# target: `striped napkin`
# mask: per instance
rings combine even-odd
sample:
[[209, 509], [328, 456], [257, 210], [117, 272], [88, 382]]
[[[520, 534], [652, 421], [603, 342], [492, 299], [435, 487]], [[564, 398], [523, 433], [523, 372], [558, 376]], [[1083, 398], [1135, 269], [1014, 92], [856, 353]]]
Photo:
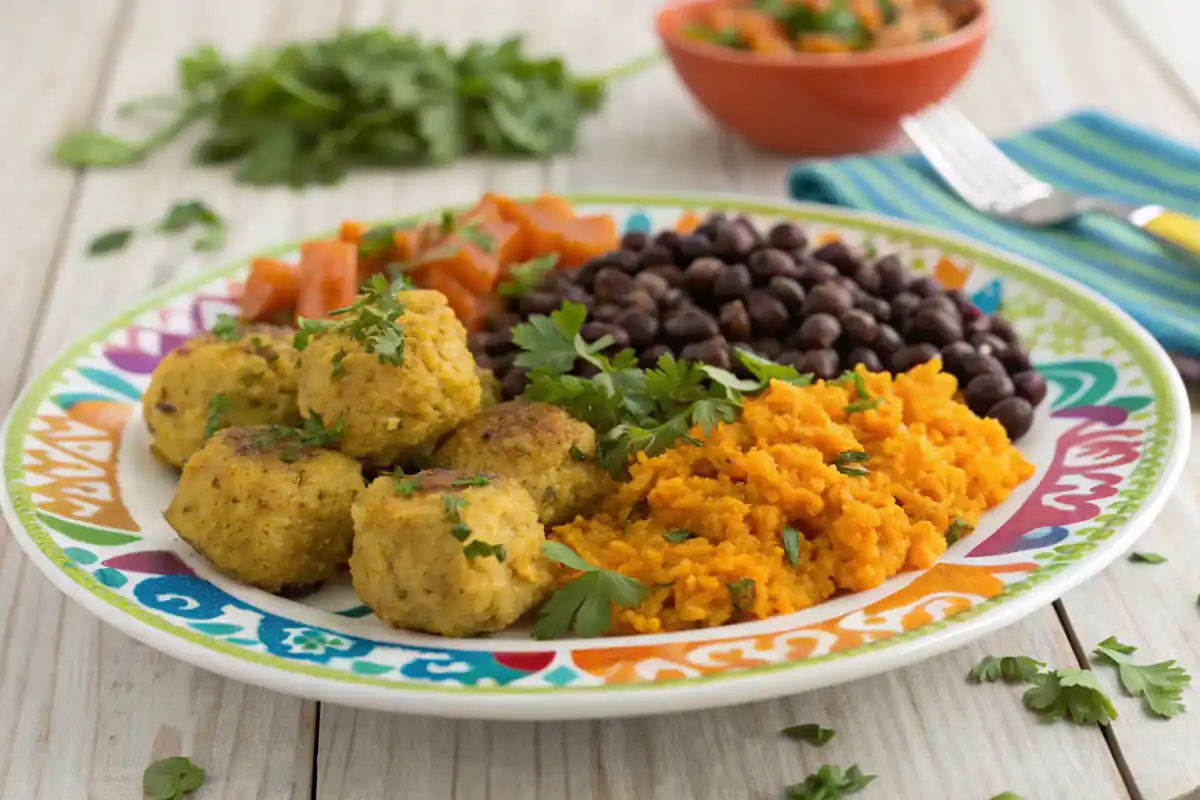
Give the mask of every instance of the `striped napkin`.
[[[947, 188], [920, 155], [875, 155], [801, 163], [789, 175], [789, 191], [796, 199], [844, 205], [961, 233], [1032, 260], [1091, 287], [1127, 311], [1174, 353], [1200, 357], [1200, 263], [1168, 250], [1135, 228], [1092, 213], [1069, 226], [1038, 229], [995, 219], [971, 209]], [[1194, 216], [1200, 216], [1200, 151], [1096, 111], [1086, 111], [997, 142], [1002, 150], [1034, 175], [1066, 190], [1106, 196], [1126, 203], [1163, 205]]]

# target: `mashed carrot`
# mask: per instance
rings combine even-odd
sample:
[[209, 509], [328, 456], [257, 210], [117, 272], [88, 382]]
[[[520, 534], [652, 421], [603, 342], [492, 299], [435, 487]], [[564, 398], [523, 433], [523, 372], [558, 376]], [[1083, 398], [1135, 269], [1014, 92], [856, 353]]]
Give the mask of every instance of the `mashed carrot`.
[[[746, 401], [739, 421], [718, 426], [708, 437], [694, 429], [701, 446], [682, 445], [654, 458], [641, 457], [631, 468], [631, 478], [596, 515], [554, 528], [553, 535], [593, 564], [638, 578], [650, 589], [649, 598], [637, 607], [615, 609], [612, 633], [672, 631], [795, 612], [821, 602], [839, 592], [870, 590], [902, 570], [929, 568], [946, 549], [946, 531], [956, 517], [973, 527], [984, 510], [1002, 501], [1035, 470], [1011, 444], [998, 421], [978, 417], [956, 399], [957, 383], [935, 360], [898, 376], [862, 372], [869, 395], [882, 401], [874, 409], [848, 414], [846, 406], [859, 398], [854, 382], [818, 382], [804, 389], [778, 382], [760, 396]], [[870, 457], [849, 467], [866, 467], [868, 475], [843, 474], [834, 463], [840, 453], [863, 451]], [[799, 531], [795, 565], [785, 551], [783, 530], [787, 524]]]

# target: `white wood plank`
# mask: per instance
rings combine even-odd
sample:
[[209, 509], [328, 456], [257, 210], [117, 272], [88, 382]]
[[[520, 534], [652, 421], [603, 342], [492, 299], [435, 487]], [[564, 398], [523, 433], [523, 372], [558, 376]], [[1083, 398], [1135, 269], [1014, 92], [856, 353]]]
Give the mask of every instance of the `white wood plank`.
[[1132, 34], [1144, 54], [1172, 76], [1189, 93], [1196, 108], [1200, 110], [1200, 50], [1196, 45], [1196, 33], [1200, 28], [1200, 5], [1174, 0], [1105, 0], [1102, 4], [1112, 13], [1117, 24]]
[[[4, 625], [3, 669], [0, 678], [0, 796], [18, 799], [84, 797], [140, 797], [141, 770], [156, 757], [180, 754], [189, 755], [209, 770], [208, 796], [228, 798], [308, 798], [311, 791], [316, 704], [222, 680], [142, 646], [102, 624], [51, 587], [4, 536], [0, 580]], [[225, 173], [192, 169], [186, 145], [156, 156], [145, 168], [87, 175], [31, 358], [36, 370], [64, 345], [154, 286], [212, 264], [187, 252], [187, 243], [147, 239], [119, 256], [97, 261], [83, 255], [88, 239], [109, 227], [151, 224], [173, 200], [194, 196], [206, 198], [235, 222], [229, 252], [246, 253], [297, 233], [296, 204], [288, 192], [257, 193], [233, 188]], [[321, 1], [240, 3], [222, 0], [203, 4], [140, 2], [130, 17], [108, 91], [103, 94], [104, 122], [112, 125], [115, 106], [122, 101], [169, 89], [178, 56], [206, 40], [238, 52], [257, 42], [276, 41], [332, 29], [339, 7]], [[29, 48], [56, 66], [56, 79], [70, 85], [97, 68], [62, 60], [62, 50], [73, 44], [47, 36]], [[105, 28], [96, 11], [62, 3], [60, 20], [37, 18], [50, 34], [92, 21], [97, 31]], [[40, 128], [43, 147], [70, 126], [64, 121]], [[6, 185], [5, 208], [19, 208], [30, 199]], [[72, 125], [87, 121], [76, 111]]]

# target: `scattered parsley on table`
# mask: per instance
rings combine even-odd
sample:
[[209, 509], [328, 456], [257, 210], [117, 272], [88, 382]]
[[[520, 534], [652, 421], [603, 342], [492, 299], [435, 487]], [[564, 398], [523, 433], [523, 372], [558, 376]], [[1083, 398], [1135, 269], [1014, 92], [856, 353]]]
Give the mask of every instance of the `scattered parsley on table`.
[[876, 776], [863, 773], [857, 765], [850, 766], [844, 772], [840, 767], [833, 765], [824, 765], [814, 773], [808, 776], [804, 782], [788, 786], [785, 790], [786, 800], [836, 800], [858, 792], [865, 788]]
[[1165, 557], [1157, 553], [1145, 552], [1134, 552], [1130, 554], [1129, 559], [1132, 562], [1138, 563], [1159, 564], [1168, 561]]
[[1182, 692], [1190, 684], [1191, 676], [1173, 660], [1145, 665], [1134, 664], [1132, 657], [1137, 648], [1120, 642], [1111, 635], [1095, 648], [1094, 655], [1100, 660], [1116, 667], [1121, 684], [1128, 695], [1143, 698], [1146, 708], [1150, 713], [1163, 718], [1172, 718], [1186, 709], [1182, 702]]
[[146, 800], [179, 800], [199, 788], [204, 782], [206, 775], [205, 770], [192, 762], [189, 758], [177, 756], [161, 759], [153, 762], [144, 770], [142, 782], [143, 793]]
[[813, 723], [807, 723], [787, 727], [782, 730], [782, 734], [790, 738], [810, 743], [817, 746], [822, 746], [831, 740], [835, 735], [835, 731]]

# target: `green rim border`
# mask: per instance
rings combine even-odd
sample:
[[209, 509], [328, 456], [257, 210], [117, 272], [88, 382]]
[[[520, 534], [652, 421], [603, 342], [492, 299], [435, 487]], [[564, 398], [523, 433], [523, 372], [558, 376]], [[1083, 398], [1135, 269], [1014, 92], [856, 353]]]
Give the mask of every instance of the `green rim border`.
[[[1024, 580], [1006, 586], [1000, 594], [961, 613], [908, 632], [827, 655], [710, 675], [650, 682], [558, 687], [472, 687], [396, 682], [293, 661], [241, 648], [166, 621], [109, 589], [85, 571], [73, 567], [37, 517], [21, 464], [22, 445], [31, 420], [51, 387], [89, 349], [130, 324], [137, 317], [185, 293], [244, 269], [250, 258], [245, 258], [166, 286], [69, 346], [25, 388], [6, 420], [4, 439], [4, 477], [8, 504], [42, 555], [79, 586], [145, 625], [208, 650], [242, 661], [338, 683], [373, 686], [395, 691], [452, 694], [525, 695], [648, 690], [735, 680], [805, 667], [887, 649], [969, 621], [1033, 589], [1087, 554], [1082, 552], [1039, 568]], [[1013, 276], [1107, 324], [1105, 333], [1125, 348], [1146, 377], [1155, 400], [1156, 419], [1148, 429], [1148, 444], [1135, 467], [1157, 481], [1165, 468], [1161, 454], [1177, 412], [1170, 377], [1146, 340], [1136, 334], [1131, 322], [1072, 287], [1070, 281], [1052, 278], [1000, 254], [948, 235], [835, 207], [778, 204], [720, 195], [701, 196], [596, 194], [570, 194], [563, 197], [578, 205], [625, 205], [634, 209], [675, 208], [686, 210], [724, 210], [843, 226], [944, 250], [982, 265], [1001, 276]], [[295, 249], [300, 240], [263, 251], [256, 255], [279, 255]], [[397, 218], [401, 221], [429, 216], [432, 210]], [[1143, 510], [1144, 500], [1127, 518]]]

